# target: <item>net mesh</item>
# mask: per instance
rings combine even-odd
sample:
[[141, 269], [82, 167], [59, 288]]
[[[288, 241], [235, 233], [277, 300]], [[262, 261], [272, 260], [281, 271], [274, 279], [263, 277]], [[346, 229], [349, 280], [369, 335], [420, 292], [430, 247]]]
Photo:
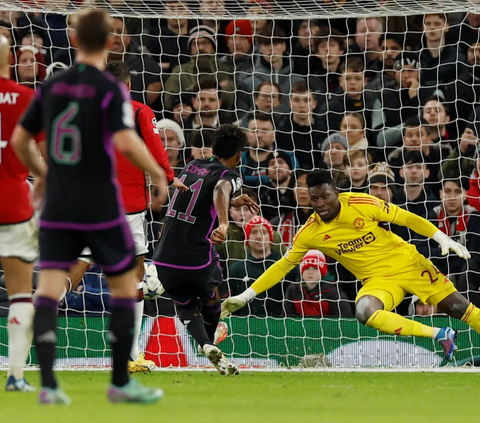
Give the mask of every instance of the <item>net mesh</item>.
[[[366, 192], [392, 202], [430, 220], [472, 251], [471, 262], [442, 258], [437, 247], [408, 229], [385, 225], [434, 262], [472, 302], [480, 306], [477, 261], [479, 257], [477, 213], [480, 209], [476, 146], [478, 138], [476, 105], [480, 96], [478, 38], [480, 16], [474, 15], [476, 4], [470, 1], [411, 1], [275, 2], [205, 2], [116, 2], [0, 2], [0, 33], [10, 36], [13, 46], [12, 77], [35, 88], [47, 77], [73, 64], [76, 51], [70, 43], [68, 14], [86, 6], [106, 9], [115, 17], [111, 60], [125, 60], [132, 72], [132, 98], [150, 105], [155, 113], [171, 165], [177, 174], [193, 155], [209, 154], [212, 126], [233, 121], [248, 130], [249, 146], [242, 158], [243, 191], [259, 201], [263, 215], [273, 223], [273, 241], [252, 252], [245, 242], [246, 223], [253, 216], [245, 209], [230, 209], [231, 224], [227, 242], [218, 248], [224, 273], [223, 298], [240, 293], [291, 246], [293, 236], [311, 213], [303, 171], [319, 167], [330, 169], [341, 191]], [[354, 301], [361, 284], [344, 267], [328, 258], [328, 270], [320, 285], [300, 283], [299, 268], [229, 321], [229, 335], [220, 347], [237, 362], [248, 366], [284, 366], [310, 365], [344, 367], [384, 366], [405, 367], [434, 367], [444, 364], [433, 340], [392, 337], [362, 326], [354, 318]], [[58, 364], [70, 366], [108, 366], [110, 354], [107, 339], [109, 296], [101, 269], [94, 266], [87, 273], [80, 289], [69, 295], [61, 308]], [[208, 366], [178, 320], [171, 300], [165, 295], [154, 301], [146, 301], [140, 349], [160, 367]], [[458, 360], [472, 361], [478, 353], [478, 334], [408, 295], [396, 311], [429, 325], [452, 326], [460, 331]], [[0, 363], [6, 364], [8, 301], [3, 287], [0, 296]], [[150, 256], [156, 244], [166, 208], [147, 211]], [[338, 246], [346, 252], [356, 248], [354, 244]], [[247, 18], [228, 26], [231, 19]], [[464, 186], [469, 195], [457, 193]], [[37, 363], [33, 349], [30, 363]]]

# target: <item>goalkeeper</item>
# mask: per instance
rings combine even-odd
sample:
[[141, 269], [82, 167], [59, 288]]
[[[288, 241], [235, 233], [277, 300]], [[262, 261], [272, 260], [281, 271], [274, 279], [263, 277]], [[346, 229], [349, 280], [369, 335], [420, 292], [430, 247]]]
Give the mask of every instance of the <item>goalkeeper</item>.
[[391, 312], [404, 300], [405, 293], [417, 295], [423, 302], [438, 306], [439, 310], [468, 324], [480, 333], [480, 310], [470, 303], [457, 291], [452, 282], [435, 267], [430, 260], [419, 254], [414, 246], [407, 243], [398, 236], [380, 227], [379, 222], [389, 222], [408, 227], [419, 234], [430, 237], [439, 243], [444, 256], [451, 250], [464, 259], [469, 259], [470, 255], [466, 248], [451, 239], [426, 220], [394, 205], [366, 194], [338, 193], [329, 172], [318, 170], [308, 174], [307, 183], [311, 202], [314, 212], [303, 227], [299, 230], [294, 239], [292, 248], [277, 262], [272, 266], [249, 288], [241, 294], [226, 300], [222, 306], [222, 319], [238, 310], [255, 297], [281, 281], [302, 259], [310, 249], [316, 249], [335, 259], [362, 281], [363, 285], [356, 298], [356, 317], [361, 323], [385, 333], [398, 335], [431, 338], [439, 342], [448, 361], [455, 352], [457, 332], [450, 328], [433, 328]]

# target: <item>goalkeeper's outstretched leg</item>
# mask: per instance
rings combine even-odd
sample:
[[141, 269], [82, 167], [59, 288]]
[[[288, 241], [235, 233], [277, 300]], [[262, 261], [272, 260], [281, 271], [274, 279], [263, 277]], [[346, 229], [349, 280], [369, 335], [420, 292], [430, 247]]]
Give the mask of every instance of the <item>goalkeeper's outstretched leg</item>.
[[450, 360], [458, 348], [455, 343], [457, 335], [456, 331], [451, 328], [436, 328], [421, 324], [421, 323], [386, 310], [383, 301], [372, 295], [368, 295], [360, 298], [356, 304], [356, 316], [360, 323], [378, 330], [384, 333], [400, 336], [413, 336], [431, 338], [438, 341], [444, 352], [446, 360]]

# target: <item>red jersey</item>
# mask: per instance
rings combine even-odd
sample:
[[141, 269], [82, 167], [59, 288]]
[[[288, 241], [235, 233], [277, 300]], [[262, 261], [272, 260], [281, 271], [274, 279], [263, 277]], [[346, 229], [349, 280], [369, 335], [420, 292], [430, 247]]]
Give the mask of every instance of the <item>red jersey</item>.
[[[117, 151], [116, 153], [117, 163], [117, 175], [121, 188], [122, 196], [126, 213], [130, 214], [142, 212], [149, 206], [149, 196], [145, 178], [144, 172], [129, 162], [127, 158]], [[150, 152], [157, 162], [165, 172], [169, 183], [173, 182], [174, 178], [174, 172], [169, 163], [168, 158], [160, 139], [154, 114], [151, 108], [137, 101], [131, 101], [135, 115], [135, 124], [138, 135], [143, 139]]]
[[[15, 127], [20, 118], [29, 105], [35, 93], [32, 89], [22, 86], [11, 80], [0, 78], [0, 225], [21, 223], [30, 219], [33, 215], [33, 208], [31, 202], [31, 196], [30, 187], [27, 182], [29, 171], [18, 159], [11, 144], [11, 137]], [[43, 137], [37, 136], [37, 141]]]

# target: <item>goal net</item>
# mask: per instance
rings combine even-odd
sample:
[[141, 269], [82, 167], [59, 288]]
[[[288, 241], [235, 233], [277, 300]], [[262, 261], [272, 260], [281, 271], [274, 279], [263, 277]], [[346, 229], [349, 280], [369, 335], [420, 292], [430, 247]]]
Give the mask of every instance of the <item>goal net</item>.
[[[222, 298], [238, 294], [251, 284], [292, 245], [294, 235], [312, 212], [305, 183], [306, 172], [315, 168], [329, 169], [341, 192], [368, 193], [420, 215], [469, 248], [473, 258], [467, 262], [453, 255], [442, 257], [436, 244], [403, 227], [384, 225], [434, 262], [441, 275], [422, 275], [427, 278], [448, 276], [466, 298], [480, 307], [479, 158], [480, 21], [475, 0], [326, 0], [322, 1], [212, 0], [120, 0], [100, 1], [0, 0], [0, 33], [12, 39], [12, 78], [35, 89], [46, 79], [72, 65], [76, 52], [70, 41], [70, 14], [88, 7], [106, 10], [115, 17], [112, 47], [108, 60], [125, 60], [132, 72], [132, 99], [148, 104], [156, 115], [160, 136], [176, 174], [194, 157], [211, 155], [211, 130], [223, 123], [235, 122], [247, 130], [248, 142], [240, 167], [244, 183], [243, 191], [258, 202], [266, 222], [260, 231], [248, 224], [253, 215], [247, 210], [230, 208], [231, 223], [226, 243], [218, 247], [223, 273]], [[356, 322], [354, 301], [362, 283], [336, 261], [326, 256], [325, 272], [314, 264], [312, 277], [306, 272], [318, 258], [292, 271], [285, 280], [226, 321], [230, 334], [219, 346], [233, 360], [248, 367], [408, 367], [419, 368], [443, 366], [441, 350], [432, 339], [383, 335]], [[108, 341], [109, 295], [102, 270], [93, 264], [76, 291], [68, 295], [59, 312], [57, 364], [63, 366], [107, 366], [111, 362]], [[172, 302], [166, 294], [155, 300], [146, 300], [140, 350], [160, 367], [183, 368], [208, 364], [178, 319]], [[448, 317], [409, 294], [396, 308], [396, 312], [431, 326], [457, 328], [459, 350], [454, 364], [477, 363], [479, 335], [461, 322]], [[3, 282], [0, 278], [0, 365], [6, 365], [8, 299]], [[165, 208], [148, 210], [149, 261], [165, 217]], [[338, 245], [337, 255], [352, 254], [373, 240], [367, 235]], [[37, 364], [33, 346], [29, 364]], [[351, 226], [361, 228], [364, 222], [354, 221]]]

